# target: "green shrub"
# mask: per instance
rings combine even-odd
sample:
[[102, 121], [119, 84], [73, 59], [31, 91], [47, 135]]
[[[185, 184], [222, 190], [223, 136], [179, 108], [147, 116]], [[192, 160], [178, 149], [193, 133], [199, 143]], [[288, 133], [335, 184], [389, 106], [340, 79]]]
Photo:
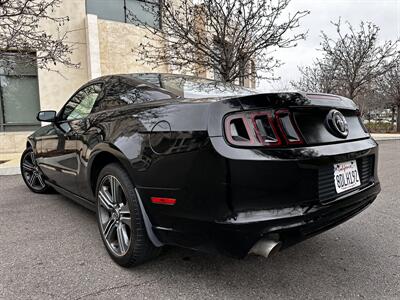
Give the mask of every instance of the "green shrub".
[[395, 132], [395, 125], [394, 127], [391, 123], [383, 121], [376, 121], [374, 122], [366, 122], [364, 123], [368, 130], [372, 133], [391, 133]]

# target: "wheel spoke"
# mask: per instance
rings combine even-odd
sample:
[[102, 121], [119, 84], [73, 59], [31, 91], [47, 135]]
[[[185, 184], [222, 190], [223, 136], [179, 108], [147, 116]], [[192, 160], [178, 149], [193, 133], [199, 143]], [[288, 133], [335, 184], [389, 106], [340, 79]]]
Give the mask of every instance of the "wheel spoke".
[[32, 152], [30, 152], [30, 157], [33, 165], [34, 163], [35, 165], [36, 159], [35, 161], [34, 153]]
[[111, 195], [113, 204], [114, 203], [119, 203], [119, 186], [118, 182], [115, 177], [111, 176], [110, 179]]
[[100, 200], [102, 205], [106, 210], [111, 211], [112, 211], [113, 207], [113, 203], [109, 200], [111, 200], [111, 198], [107, 191], [101, 190], [99, 192], [99, 200]]
[[110, 218], [107, 223], [103, 230], [104, 237], [108, 240], [111, 233], [115, 228], [116, 221], [114, 220], [116, 219]]
[[29, 184], [32, 188], [36, 180], [37, 176], [34, 172], [29, 179]]
[[113, 200], [113, 199], [112, 195], [111, 195], [109, 190], [105, 187], [103, 187], [103, 193], [106, 198], [111, 205], [114, 206], [115, 204]]
[[122, 206], [120, 212], [120, 221], [130, 227], [131, 227], [131, 216], [128, 205], [126, 204]]
[[117, 238], [120, 250], [121, 250], [121, 254], [125, 253], [127, 251], [128, 247], [128, 241], [129, 241], [125, 227], [121, 224], [119, 224], [117, 228]]
[[35, 170], [33, 165], [25, 160], [23, 163], [23, 169], [25, 169], [27, 171], [33, 171]]
[[129, 216], [121, 216], [121, 219], [120, 217], [121, 222], [130, 227], [131, 227], [131, 217]]
[[129, 214], [130, 214], [130, 210], [129, 209], [128, 204], [123, 204], [120, 209], [120, 213]]
[[45, 184], [43, 180], [41, 175], [36, 175], [37, 177], [37, 179], [39, 183], [42, 188], [45, 187]]

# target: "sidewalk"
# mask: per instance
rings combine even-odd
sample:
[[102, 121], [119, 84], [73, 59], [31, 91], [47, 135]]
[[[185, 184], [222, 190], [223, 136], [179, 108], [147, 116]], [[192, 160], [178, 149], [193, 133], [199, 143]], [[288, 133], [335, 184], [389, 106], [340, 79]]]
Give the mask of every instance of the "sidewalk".
[[371, 134], [373, 138], [377, 141], [392, 140], [400, 140], [400, 133], [396, 133], [386, 134], [374, 133], [376, 134]]
[[13, 175], [20, 174], [20, 169], [19, 165], [21, 153], [0, 153], [0, 175]]
[[[0, 175], [15, 175], [20, 174], [20, 169], [19, 164], [21, 153], [0, 153]], [[400, 134], [372, 134], [372, 136], [377, 142], [381, 141], [400, 140]]]

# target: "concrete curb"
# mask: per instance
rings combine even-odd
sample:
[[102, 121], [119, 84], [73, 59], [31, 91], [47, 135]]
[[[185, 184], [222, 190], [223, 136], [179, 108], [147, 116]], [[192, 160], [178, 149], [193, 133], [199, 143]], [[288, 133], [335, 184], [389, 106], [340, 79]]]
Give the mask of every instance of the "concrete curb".
[[380, 141], [393, 141], [400, 140], [400, 138], [374, 138], [375, 140], [379, 142]]
[[3, 175], [16, 175], [21, 174], [20, 169], [19, 167], [0, 167], [0, 176]]
[[400, 134], [371, 134], [372, 137], [377, 141], [381, 141], [396, 140], [400, 140]]
[[15, 175], [20, 174], [20, 161], [21, 153], [17, 152], [18, 153], [0, 153], [0, 160], [3, 161], [7, 161], [1, 164], [0, 165], [0, 175]]

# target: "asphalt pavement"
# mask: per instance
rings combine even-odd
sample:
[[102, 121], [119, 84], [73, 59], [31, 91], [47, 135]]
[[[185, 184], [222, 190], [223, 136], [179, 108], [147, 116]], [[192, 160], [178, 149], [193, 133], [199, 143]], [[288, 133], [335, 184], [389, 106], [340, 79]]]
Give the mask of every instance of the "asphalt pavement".
[[20, 176], [0, 176], [0, 298], [9, 299], [212, 299], [339, 299], [400, 299], [400, 141], [381, 142], [379, 168], [379, 173], [383, 190], [377, 200], [367, 210], [340, 226], [279, 253], [270, 259], [254, 256], [239, 260], [172, 247], [166, 249], [160, 257], [148, 263], [133, 269], [125, 269], [118, 266], [110, 259], [101, 241], [94, 214], [64, 197], [57, 194], [39, 195], [32, 193], [25, 187]]

